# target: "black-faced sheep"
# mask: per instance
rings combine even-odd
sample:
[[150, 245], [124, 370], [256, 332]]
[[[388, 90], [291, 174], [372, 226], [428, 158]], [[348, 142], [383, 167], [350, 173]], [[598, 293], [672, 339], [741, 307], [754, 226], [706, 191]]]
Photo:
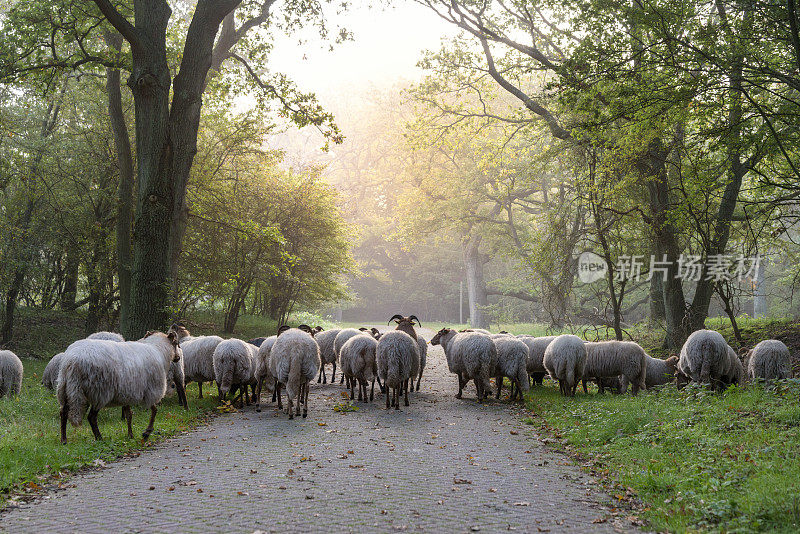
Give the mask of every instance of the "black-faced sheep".
[[645, 350], [636, 343], [628, 341], [604, 341], [586, 343], [586, 362], [583, 369], [582, 381], [584, 392], [587, 392], [586, 382], [589, 380], [624, 376], [627, 382], [631, 383], [633, 396], [638, 394], [639, 390], [646, 387], [645, 381], [647, 369]]
[[414, 315], [406, 317], [396, 313], [389, 321], [390, 324], [393, 320], [397, 324], [396, 330], [404, 331], [416, 341], [418, 345], [418, 350], [419, 360], [412, 362], [412, 372], [410, 389], [414, 392], [414, 379], [417, 378], [416, 390], [419, 390], [422, 375], [427, 362], [427, 342], [415, 331], [414, 325], [421, 326], [419, 319]]
[[765, 381], [780, 380], [792, 377], [791, 356], [788, 348], [782, 341], [772, 339], [762, 341], [750, 350], [747, 355], [747, 376], [752, 380], [756, 380], [760, 379]]
[[158, 404], [165, 395], [169, 370], [172, 363], [180, 361], [181, 349], [174, 331], [167, 334], [156, 332], [136, 342], [115, 342], [99, 340], [79, 340], [68, 347], [63, 358], [58, 380], [58, 398], [61, 408], [61, 441], [66, 444], [66, 426], [68, 421], [77, 426], [81, 424], [85, 412], [89, 408], [88, 419], [96, 440], [102, 439], [97, 423], [97, 416], [101, 408], [111, 405], [121, 405], [127, 421], [129, 439], [133, 437], [131, 405], [139, 405], [151, 409], [151, 415], [147, 429], [141, 435], [146, 440], [152, 432]]
[[12, 396], [16, 396], [20, 395], [23, 373], [23, 365], [20, 359], [12, 352], [8, 350], [0, 350], [0, 398], [7, 395]]
[[573, 335], [559, 335], [546, 348], [543, 359], [543, 364], [552, 378], [558, 381], [561, 394], [565, 396], [574, 396], [579, 381], [582, 376], [587, 357], [585, 343], [582, 339]]

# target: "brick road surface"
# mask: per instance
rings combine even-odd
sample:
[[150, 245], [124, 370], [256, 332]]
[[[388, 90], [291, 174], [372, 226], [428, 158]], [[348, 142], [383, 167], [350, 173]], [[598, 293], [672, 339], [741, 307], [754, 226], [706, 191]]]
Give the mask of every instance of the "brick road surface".
[[632, 528], [616, 521], [593, 523], [608, 516], [601, 503], [609, 502], [593, 479], [539, 442], [535, 429], [520, 422], [519, 408], [500, 401], [478, 406], [472, 383], [461, 400], [455, 399], [456, 379], [449, 373], [440, 347], [431, 347], [420, 393], [411, 394], [410, 407], [386, 411], [381, 396], [371, 404], [355, 401], [356, 412], [337, 414], [332, 408], [342, 400], [343, 385], [311, 386], [309, 418], [289, 420], [269, 403], [261, 414], [248, 407], [239, 413], [221, 415], [206, 426], [170, 440], [135, 458], [121, 460], [102, 470], [75, 477], [75, 487], [52, 494], [0, 516], [0, 529], [9, 532], [274, 532], [475, 532], [517, 531], [522, 532], [613, 532]]

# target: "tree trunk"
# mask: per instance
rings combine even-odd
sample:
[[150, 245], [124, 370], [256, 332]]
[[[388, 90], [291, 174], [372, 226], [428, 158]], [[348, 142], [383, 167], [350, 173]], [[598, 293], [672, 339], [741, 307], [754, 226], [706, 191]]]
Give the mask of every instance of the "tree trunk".
[[79, 270], [79, 259], [76, 251], [74, 247], [70, 246], [66, 254], [66, 262], [64, 278], [64, 285], [60, 300], [60, 309], [70, 311], [75, 309], [75, 304], [77, 296], [77, 290]]
[[758, 272], [756, 274], [756, 278], [754, 282], [753, 311], [753, 317], [757, 319], [766, 318], [768, 313], [765, 282], [765, 271], [768, 265], [768, 258], [762, 257], [759, 262]]
[[99, 265], [104, 254], [102, 243], [99, 239], [94, 245], [90, 261], [86, 264], [87, 278], [87, 282], [89, 290], [88, 301], [88, 309], [85, 322], [84, 333], [87, 336], [99, 330], [100, 315], [101, 287], [99, 272]]
[[[123, 109], [119, 69], [106, 69], [106, 85], [109, 115], [114, 139], [119, 172], [119, 182], [117, 196], [116, 241], [117, 271], [120, 301], [119, 310], [120, 325], [127, 325], [130, 303], [132, 254], [131, 253], [131, 231], [133, 215], [133, 198], [134, 176], [133, 159], [128, 130]], [[119, 54], [122, 46], [122, 35], [107, 33], [105, 39], [109, 46]]]
[[463, 248], [463, 259], [465, 267], [468, 295], [470, 315], [470, 326], [477, 328], [488, 328], [489, 324], [482, 308], [488, 304], [483, 271], [483, 264], [479, 250], [480, 238], [471, 238], [467, 237], [464, 241]]

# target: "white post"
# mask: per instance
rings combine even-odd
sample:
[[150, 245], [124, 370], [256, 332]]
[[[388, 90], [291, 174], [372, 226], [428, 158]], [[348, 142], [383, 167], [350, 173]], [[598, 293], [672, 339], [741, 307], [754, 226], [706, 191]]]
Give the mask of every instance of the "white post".
[[460, 281], [459, 303], [459, 324], [463, 324], [464, 323], [463, 318], [463, 281], [464, 280]]

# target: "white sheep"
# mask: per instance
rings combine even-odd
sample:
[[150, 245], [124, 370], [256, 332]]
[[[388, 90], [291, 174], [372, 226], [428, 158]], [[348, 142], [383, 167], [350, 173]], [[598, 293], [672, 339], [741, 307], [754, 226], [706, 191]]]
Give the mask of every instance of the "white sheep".
[[97, 423], [97, 415], [102, 408], [111, 405], [122, 405], [128, 428], [128, 437], [133, 438], [131, 405], [139, 405], [151, 409], [151, 417], [147, 428], [141, 436], [146, 440], [152, 432], [158, 404], [165, 395], [169, 370], [172, 363], [180, 361], [181, 349], [174, 331], [167, 334], [156, 332], [136, 342], [116, 342], [101, 340], [79, 340], [70, 345], [65, 352], [59, 374], [57, 394], [60, 406], [61, 426], [61, 442], [66, 444], [66, 427], [68, 419], [74, 426], [80, 425], [84, 414], [89, 407], [88, 419], [96, 440], [102, 439]]
[[[334, 343], [334, 347], [335, 359], [338, 360], [340, 356], [341, 349], [346, 342], [352, 337], [358, 335], [369, 335], [355, 328], [347, 328], [339, 331], [335, 338]], [[344, 382], [345, 378], [344, 376], [340, 376], [340, 384]]]
[[369, 401], [374, 400], [374, 381], [377, 374], [376, 351], [378, 343], [371, 335], [351, 337], [341, 349], [340, 360], [341, 372], [345, 374], [350, 384], [350, 399], [354, 400], [354, 392], [356, 381], [359, 386], [358, 401], [367, 400], [367, 385], [371, 383], [371, 390], [369, 396]]
[[118, 333], [106, 331], [100, 331], [89, 335], [86, 339], [99, 340], [106, 340], [110, 341], [123, 342], [125, 341], [122, 335]]
[[490, 394], [489, 378], [494, 370], [497, 350], [493, 341], [488, 335], [477, 332], [457, 332], [451, 329], [443, 328], [431, 339], [431, 345], [441, 345], [444, 349], [450, 372], [458, 375], [459, 391], [455, 398], [461, 398], [465, 384], [474, 379], [478, 395], [478, 402], [482, 402], [484, 398]]
[[57, 387], [57, 381], [62, 359], [65, 353], [61, 352], [52, 357], [44, 369], [42, 376], [42, 385], [46, 388], [52, 391], [55, 391]]
[[792, 378], [791, 356], [788, 348], [782, 341], [772, 339], [762, 341], [750, 350], [747, 355], [747, 375], [751, 380], [755, 380], [759, 379], [768, 381]]
[[270, 370], [277, 379], [276, 392], [280, 409], [282, 407], [280, 393], [281, 386], [285, 386], [287, 395], [287, 406], [289, 419], [294, 418], [293, 407], [293, 399], [297, 399], [297, 415], [300, 415], [300, 405], [303, 404], [303, 418], [307, 417], [308, 405], [309, 383], [318, 374], [321, 363], [319, 346], [309, 332], [296, 328], [281, 327], [277, 338], [270, 351]]
[[0, 350], [0, 399], [6, 395], [12, 396], [16, 396], [20, 395], [23, 373], [23, 365], [20, 359], [12, 352], [8, 350]]
[[[647, 369], [645, 379], [646, 389], [651, 389], [674, 381], [678, 363], [678, 356], [672, 356], [666, 359], [654, 358], [648, 355], [646, 357], [646, 365]], [[623, 393], [627, 388], [627, 380], [622, 376], [622, 383]]]
[[561, 395], [574, 397], [578, 383], [583, 374], [583, 369], [587, 358], [585, 343], [581, 338], [573, 335], [559, 335], [546, 347], [543, 359], [543, 365], [553, 379], [558, 380]]
[[247, 388], [254, 380], [254, 356], [257, 348], [253, 345], [239, 339], [232, 338], [220, 342], [216, 347], [213, 354], [213, 366], [221, 401], [229, 392], [239, 390], [239, 394], [234, 400], [234, 404], [244, 395], [244, 402], [247, 403]]
[[502, 335], [493, 339], [497, 352], [494, 373], [496, 384], [496, 399], [500, 398], [502, 389], [503, 377], [507, 377], [511, 382], [511, 400], [515, 399], [518, 394], [521, 400], [524, 393], [530, 389], [527, 368], [529, 353], [528, 346], [522, 341], [512, 336]]
[[327, 383], [327, 375], [325, 369], [325, 365], [332, 364], [331, 384], [335, 382], [335, 376], [337, 364], [337, 353], [334, 346], [337, 335], [341, 332], [341, 329], [332, 329], [322, 331], [313, 336], [320, 348], [321, 363], [320, 372], [317, 382]]
[[202, 383], [215, 381], [213, 358], [214, 350], [224, 339], [216, 335], [208, 336], [192, 336], [188, 330], [181, 324], [174, 324], [170, 330], [176, 333], [183, 349], [184, 370], [186, 383], [198, 382], [199, 398], [203, 398]]
[[275, 377], [272, 373], [269, 364], [269, 360], [271, 349], [278, 336], [273, 335], [264, 339], [259, 346], [255, 361], [255, 370], [254, 377], [257, 389], [255, 394], [256, 400], [256, 411], [261, 412], [260, 402], [263, 385], [266, 384], [268, 394], [275, 392]]
[[637, 395], [640, 389], [646, 388], [647, 356], [643, 348], [634, 342], [611, 340], [613, 341], [591, 342], [586, 343], [586, 361], [583, 369], [582, 380], [584, 392], [587, 392], [586, 384], [588, 380], [625, 376], [626, 382], [631, 382], [633, 396]]
[[548, 373], [543, 364], [544, 353], [547, 347], [555, 338], [555, 336], [536, 337], [523, 335], [517, 337], [528, 346], [529, 354], [527, 369], [528, 373], [531, 378], [531, 384], [542, 385], [544, 376]]
[[399, 410], [399, 398], [402, 392], [405, 396], [404, 405], [409, 407], [408, 393], [409, 381], [412, 377], [415, 360], [418, 371], [419, 361], [419, 347], [415, 339], [405, 332], [398, 330], [393, 330], [382, 335], [376, 349], [376, 360], [378, 375], [383, 379], [386, 390], [386, 408], [388, 409], [392, 406]]
[[723, 374], [727, 372], [730, 366], [728, 352], [729, 348], [723, 336], [718, 332], [710, 330], [699, 330], [694, 332], [688, 337], [681, 350], [678, 363], [678, 384], [682, 386], [688, 379], [701, 384], [709, 384], [716, 390], [724, 389], [725, 385], [721, 380]]
[[744, 383], [746, 376], [746, 374], [743, 366], [735, 351], [729, 346], [727, 346], [727, 354], [728, 366], [721, 376], [722, 387], [725, 388], [730, 385], [740, 385]]

